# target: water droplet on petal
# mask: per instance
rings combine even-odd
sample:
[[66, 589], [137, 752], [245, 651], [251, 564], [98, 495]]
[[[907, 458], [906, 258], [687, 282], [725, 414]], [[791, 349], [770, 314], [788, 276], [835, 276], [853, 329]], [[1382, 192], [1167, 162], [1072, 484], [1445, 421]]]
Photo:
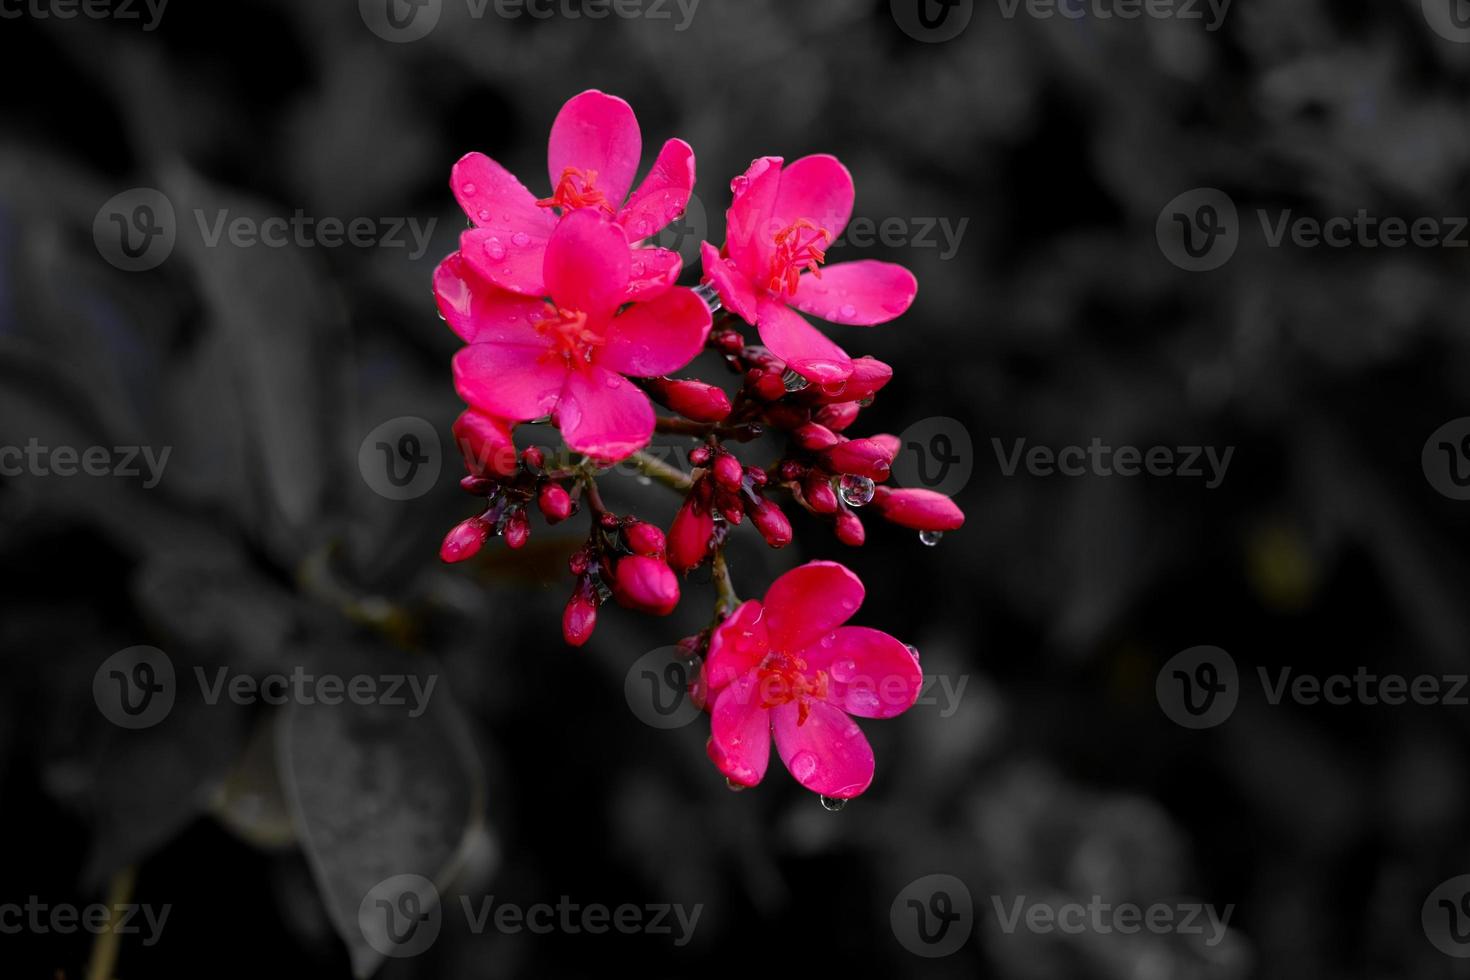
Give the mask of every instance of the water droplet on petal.
[[490, 217], [490, 213], [488, 209], [482, 209], [484, 208], [478, 210], [477, 215], [479, 220], [483, 222], [488, 221]]
[[830, 812], [836, 812], [840, 811], [846, 806], [849, 801], [845, 799], [833, 798], [822, 796], [820, 798], [822, 807]]
[[819, 761], [814, 753], [804, 750], [796, 753], [790, 761], [789, 768], [792, 775], [799, 782], [804, 782], [811, 778], [818, 767]]
[[851, 304], [845, 304], [840, 307], [838, 312], [841, 317], [845, 319], [850, 319], [855, 317], [856, 313], [856, 308]]
[[844, 503], [851, 507], [861, 507], [871, 502], [875, 494], [875, 485], [873, 480], [864, 476], [852, 474], [848, 474], [841, 477], [838, 483], [838, 493]]
[[512, 234], [512, 244], [517, 247], [524, 248], [530, 243], [530, 237], [526, 232], [519, 231]]
[[465, 196], [472, 196], [476, 194], [477, 188], [473, 182], [465, 182], [460, 189]]
[[484, 245], [486, 253], [492, 261], [500, 261], [504, 259], [506, 253], [504, 245], [497, 238], [491, 238]]
[[943, 532], [932, 530], [924, 530], [919, 533], [919, 539], [922, 544], [926, 546], [936, 546], [943, 537]]
[[916, 662], [920, 661], [921, 657], [920, 652], [916, 646], [910, 644], [906, 646], [911, 655]]
[[782, 377], [783, 386], [787, 392], [797, 392], [809, 387], [809, 380], [797, 372], [788, 368], [784, 373]]

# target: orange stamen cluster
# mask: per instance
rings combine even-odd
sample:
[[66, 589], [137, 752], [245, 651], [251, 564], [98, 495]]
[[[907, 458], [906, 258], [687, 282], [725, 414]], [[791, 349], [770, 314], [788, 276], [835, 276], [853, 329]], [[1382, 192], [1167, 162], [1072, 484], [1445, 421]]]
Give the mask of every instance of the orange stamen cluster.
[[558, 357], [570, 363], [581, 362], [590, 362], [593, 352], [605, 343], [605, 338], [588, 328], [586, 313], [564, 309], [547, 302], [548, 317], [537, 322], [534, 327], [539, 334], [551, 336], [553, 342], [551, 349]]
[[819, 267], [826, 257], [825, 250], [831, 239], [830, 233], [804, 217], [777, 232], [774, 238], [775, 250], [771, 258], [768, 288], [773, 293], [790, 296], [796, 294], [801, 273], [807, 271], [820, 278]]
[[558, 208], [564, 213], [583, 208], [596, 207], [605, 211], [610, 215], [614, 213], [614, 209], [601, 190], [596, 189], [597, 170], [584, 171], [579, 168], [567, 167], [563, 171], [550, 197], [541, 199], [536, 202], [539, 207]]
[[758, 670], [757, 686], [761, 699], [759, 707], [769, 709], [794, 701], [798, 701], [798, 725], [804, 724], [809, 716], [811, 698], [826, 699], [828, 692], [828, 674], [824, 671], [818, 671], [815, 676], [808, 674], [806, 662], [801, 658], [782, 653], [769, 653]]

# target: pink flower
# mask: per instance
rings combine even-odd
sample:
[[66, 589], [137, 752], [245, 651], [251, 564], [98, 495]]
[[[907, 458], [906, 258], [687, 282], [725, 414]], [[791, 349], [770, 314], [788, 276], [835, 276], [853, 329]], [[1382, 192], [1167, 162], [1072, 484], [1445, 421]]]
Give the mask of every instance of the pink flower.
[[469, 345], [454, 356], [455, 385], [465, 401], [485, 414], [519, 422], [551, 414], [569, 448], [607, 462], [619, 460], [647, 444], [654, 428], [654, 412], [647, 395], [623, 376], [659, 376], [683, 367], [701, 350], [712, 321], [706, 304], [689, 288], [666, 288], [643, 301], [626, 306], [632, 259], [622, 230], [595, 209], [583, 209], [566, 216], [551, 235], [544, 250], [544, 277], [548, 300], [504, 291], [477, 280], [459, 252], [448, 257], [435, 272], [435, 292], [447, 322]]
[[723, 774], [734, 783], [749, 786], [759, 783], [766, 772], [772, 736], [785, 766], [801, 785], [824, 796], [843, 800], [863, 793], [872, 781], [875, 762], [869, 743], [851, 717], [885, 718], [899, 715], [916, 701], [922, 681], [920, 667], [906, 645], [878, 630], [842, 625], [859, 609], [865, 590], [855, 574], [838, 563], [819, 561], [802, 565], [777, 578], [762, 601], [747, 601], [713, 631], [701, 681], [712, 706], [712, 733], [707, 752]]
[[875, 510], [885, 519], [900, 526], [922, 531], [951, 531], [963, 526], [965, 518], [961, 509], [948, 497], [934, 491], [920, 488], [892, 490], [885, 487], [878, 487], [872, 502]]
[[[600, 213], [620, 227], [630, 243], [649, 238], [684, 213], [696, 177], [693, 151], [682, 139], [667, 140], [647, 177], [632, 194], [628, 193], [641, 158], [641, 133], [633, 111], [626, 101], [591, 89], [568, 100], [552, 125], [548, 148], [551, 196], [539, 199], [502, 166], [480, 153], [468, 153], [452, 168], [451, 189], [474, 226], [461, 236], [461, 254], [480, 277], [509, 291], [539, 297], [547, 292], [542, 255], [559, 218], [585, 209]], [[682, 265], [678, 254], [660, 247], [637, 250], [627, 298], [637, 298], [644, 290], [660, 290], [675, 283]]]
[[727, 213], [727, 241], [723, 254], [706, 242], [702, 252], [704, 276], [717, 290], [725, 307], [758, 329], [763, 343], [788, 366], [819, 385], [843, 381], [854, 371], [850, 357], [803, 318], [797, 310], [840, 324], [873, 325], [888, 322], [908, 309], [918, 290], [914, 276], [900, 265], [870, 260], [847, 262], [823, 268], [827, 247], [842, 233], [851, 215], [854, 197], [853, 181], [847, 169], [833, 156], [813, 154], [784, 167], [781, 157], [762, 157], [732, 183], [733, 201]]

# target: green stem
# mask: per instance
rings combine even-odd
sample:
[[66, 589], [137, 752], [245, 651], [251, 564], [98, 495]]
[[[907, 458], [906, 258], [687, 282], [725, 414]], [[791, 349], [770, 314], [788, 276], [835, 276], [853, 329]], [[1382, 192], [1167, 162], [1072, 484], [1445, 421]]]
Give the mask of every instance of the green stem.
[[712, 578], [717, 592], [716, 611], [717, 618], [723, 619], [739, 606], [740, 600], [734, 589], [724, 549], [722, 545], [714, 551], [712, 562]]
[[639, 450], [627, 458], [640, 473], [676, 491], [686, 492], [694, 485], [691, 477], [677, 468], [663, 462]]

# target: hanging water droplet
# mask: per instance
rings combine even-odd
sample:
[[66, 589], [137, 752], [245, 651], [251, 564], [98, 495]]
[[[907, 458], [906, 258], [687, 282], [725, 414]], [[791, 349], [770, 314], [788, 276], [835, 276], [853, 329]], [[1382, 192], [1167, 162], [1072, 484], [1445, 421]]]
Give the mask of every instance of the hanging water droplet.
[[932, 530], [925, 530], [920, 532], [919, 537], [920, 542], [926, 546], [934, 546], [938, 544], [943, 536], [943, 532]]
[[694, 293], [703, 301], [713, 314], [722, 308], [722, 302], [715, 287], [709, 283], [705, 283], [693, 288]]
[[830, 812], [837, 812], [842, 810], [847, 804], [849, 800], [822, 796], [820, 798], [822, 807]]
[[921, 657], [920, 652], [916, 646], [907, 643], [906, 646], [911, 655], [916, 662], [920, 661]]
[[838, 493], [844, 503], [851, 507], [861, 507], [871, 502], [875, 494], [875, 484], [873, 480], [864, 476], [852, 474], [848, 474], [841, 477], [838, 483]]
[[638, 474], [635, 478], [636, 483], [641, 486], [651, 486], [652, 480], [649, 476], [642, 474]]
[[726, 782], [728, 787], [731, 791], [738, 792], [745, 790], [747, 787], [739, 783], [732, 779], [727, 777]]
[[809, 383], [808, 379], [792, 369], [787, 369], [784, 373], [782, 377], [783, 386], [787, 392], [798, 392], [808, 387]]

